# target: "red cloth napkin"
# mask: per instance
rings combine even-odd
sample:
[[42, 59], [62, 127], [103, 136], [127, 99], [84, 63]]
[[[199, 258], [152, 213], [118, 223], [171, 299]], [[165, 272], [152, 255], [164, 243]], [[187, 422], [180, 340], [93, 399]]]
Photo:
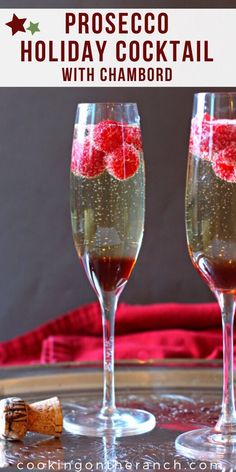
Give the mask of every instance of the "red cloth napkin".
[[[144, 360], [152, 358], [217, 358], [222, 356], [221, 318], [219, 309], [217, 304], [180, 304], [169, 303], [139, 306], [120, 304], [117, 311], [116, 322], [115, 351], [116, 359], [139, 359]], [[69, 361], [86, 361], [102, 359], [102, 330], [100, 309], [98, 303], [92, 303], [70, 312], [24, 335], [0, 344], [0, 365], [39, 363], [47, 363]]]

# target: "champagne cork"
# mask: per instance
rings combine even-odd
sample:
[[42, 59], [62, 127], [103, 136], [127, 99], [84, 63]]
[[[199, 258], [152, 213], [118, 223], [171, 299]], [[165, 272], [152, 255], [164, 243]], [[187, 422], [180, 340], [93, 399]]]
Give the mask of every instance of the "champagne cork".
[[58, 438], [62, 432], [63, 422], [62, 411], [60, 402], [57, 397], [50, 398], [45, 400], [36, 402], [28, 405], [24, 400], [14, 397], [10, 397], [0, 401], [0, 438], [8, 440], [21, 440], [25, 435], [29, 431], [47, 435], [52, 435]]

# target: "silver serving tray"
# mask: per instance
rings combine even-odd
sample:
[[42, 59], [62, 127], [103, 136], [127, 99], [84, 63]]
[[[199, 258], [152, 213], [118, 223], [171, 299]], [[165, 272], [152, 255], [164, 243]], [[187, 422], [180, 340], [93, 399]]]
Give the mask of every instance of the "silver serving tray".
[[[14, 470], [65, 470], [90, 471], [130, 470], [134, 471], [149, 470], [186, 470], [230, 470], [236, 470], [230, 460], [223, 460], [215, 464], [192, 461], [177, 454], [174, 444], [177, 434], [201, 426], [214, 424], [220, 412], [222, 376], [222, 366], [220, 361], [203, 361], [175, 360], [157, 361], [153, 360], [148, 362], [134, 361], [119, 362], [116, 367], [116, 382], [117, 404], [124, 406], [144, 408], [154, 413], [157, 420], [157, 426], [152, 432], [137, 436], [122, 438], [109, 437], [99, 438], [89, 438], [72, 435], [64, 431], [60, 439], [51, 438], [29, 433], [22, 442], [0, 442], [0, 468]], [[65, 414], [75, 402], [83, 407], [99, 405], [102, 397], [102, 369], [100, 364], [88, 363], [71, 363], [54, 365], [4, 368], [1, 372], [0, 387], [0, 397], [19, 396], [30, 402], [56, 395], [61, 399]]]

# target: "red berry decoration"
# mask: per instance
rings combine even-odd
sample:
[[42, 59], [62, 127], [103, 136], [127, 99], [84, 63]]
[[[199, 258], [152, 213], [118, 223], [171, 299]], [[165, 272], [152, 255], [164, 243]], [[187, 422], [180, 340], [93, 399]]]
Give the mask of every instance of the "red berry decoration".
[[213, 122], [213, 142], [214, 150], [217, 151], [222, 150], [233, 143], [235, 143], [236, 145], [236, 125], [233, 125], [228, 121], [223, 122], [223, 120], [215, 120], [215, 122]]
[[227, 147], [221, 151], [218, 152], [216, 158], [219, 161], [223, 162], [227, 164], [236, 166], [236, 143], [229, 146]]
[[117, 148], [112, 152], [105, 157], [106, 167], [107, 171], [114, 177], [119, 180], [123, 180], [127, 179], [131, 177], [135, 174], [138, 169], [140, 162], [139, 152], [132, 144], [125, 144]]
[[236, 182], [236, 166], [227, 162], [223, 161], [221, 157], [217, 156], [213, 163], [212, 164], [213, 169], [215, 173], [219, 178], [228, 182]]
[[198, 117], [194, 117], [192, 121], [190, 139], [189, 151], [198, 157], [211, 161], [213, 169], [217, 177], [229, 182], [236, 182], [236, 121], [229, 120], [215, 119], [206, 114], [203, 117], [202, 121], [199, 121]]
[[192, 120], [190, 137], [189, 152], [203, 159], [211, 160], [211, 151], [210, 146], [211, 142], [209, 138], [210, 134], [211, 126], [211, 117], [206, 112], [203, 117], [201, 122], [198, 117], [194, 117]]
[[142, 142], [141, 131], [139, 127], [137, 126], [126, 126], [124, 129], [124, 139], [127, 144], [131, 144], [138, 150], [142, 150]]
[[99, 150], [107, 153], [112, 151], [116, 148], [122, 144], [123, 134], [123, 129], [122, 124], [115, 121], [109, 120], [104, 120], [94, 126], [93, 130], [91, 130], [91, 136], [93, 140], [95, 147]]
[[93, 178], [98, 176], [105, 170], [104, 153], [98, 150], [94, 147], [92, 142], [87, 138], [83, 143], [79, 143], [76, 139], [73, 141], [72, 152], [71, 166], [71, 170], [75, 175], [79, 175], [83, 177], [89, 178]]

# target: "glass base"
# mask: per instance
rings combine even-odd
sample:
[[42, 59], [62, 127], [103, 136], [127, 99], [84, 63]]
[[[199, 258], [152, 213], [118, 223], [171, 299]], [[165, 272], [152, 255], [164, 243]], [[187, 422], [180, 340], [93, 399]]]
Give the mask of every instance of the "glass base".
[[208, 461], [225, 458], [236, 459], [236, 433], [228, 434], [222, 434], [216, 431], [212, 428], [204, 428], [184, 433], [177, 437], [175, 444], [178, 453], [179, 453], [186, 457], [193, 459], [205, 460]]
[[155, 427], [156, 421], [154, 415], [146, 411], [137, 409], [119, 408], [116, 409], [112, 416], [104, 416], [101, 411], [75, 407], [72, 411], [64, 417], [64, 428], [68, 431], [74, 434], [78, 434], [88, 436], [100, 437], [108, 434], [115, 435], [116, 437], [137, 435], [151, 431]]

